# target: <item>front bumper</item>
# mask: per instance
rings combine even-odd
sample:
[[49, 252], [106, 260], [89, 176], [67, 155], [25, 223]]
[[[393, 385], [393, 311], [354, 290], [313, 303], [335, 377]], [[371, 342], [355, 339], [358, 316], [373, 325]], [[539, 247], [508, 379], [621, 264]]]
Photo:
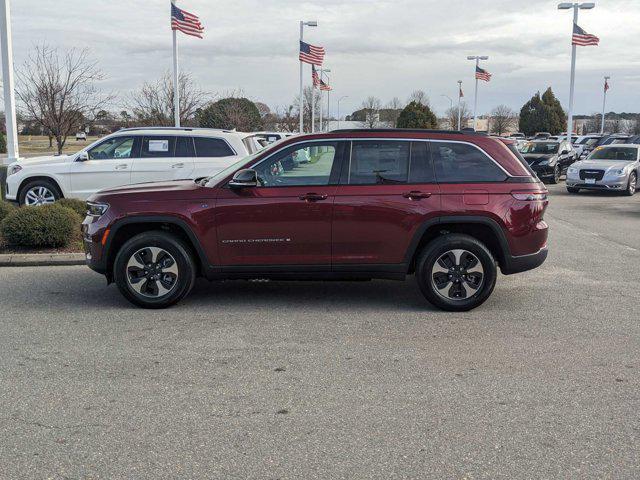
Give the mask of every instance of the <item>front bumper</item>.
[[86, 261], [87, 266], [98, 273], [107, 274], [107, 257], [106, 259], [104, 244], [109, 232], [103, 219], [87, 216], [82, 223], [81, 228]]
[[555, 166], [545, 165], [542, 166], [535, 164], [530, 165], [532, 170], [536, 173], [537, 177], [541, 179], [546, 178], [552, 178], [554, 175], [554, 170]]
[[593, 190], [616, 191], [623, 191], [627, 188], [628, 182], [628, 177], [623, 177], [607, 178], [606, 176], [601, 180], [596, 180], [595, 183], [587, 183], [585, 179], [580, 179], [578, 175], [567, 176], [566, 183], [566, 187]]

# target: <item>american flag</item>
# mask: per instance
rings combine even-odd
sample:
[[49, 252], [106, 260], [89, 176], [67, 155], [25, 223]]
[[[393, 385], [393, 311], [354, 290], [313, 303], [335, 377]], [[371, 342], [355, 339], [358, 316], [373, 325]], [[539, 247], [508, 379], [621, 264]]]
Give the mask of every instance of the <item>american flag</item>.
[[463, 91], [461, 85], [459, 88], [459, 98], [465, 97], [464, 96]]
[[610, 87], [608, 83], [608, 79], [605, 79], [604, 87], [604, 91], [607, 92], [610, 88]]
[[488, 82], [489, 82], [491, 78], [491, 74], [487, 71], [483, 69], [476, 65], [476, 69], [475, 78], [481, 80]]
[[314, 87], [318, 87], [320, 84], [320, 78], [317, 71], [315, 67], [316, 66], [312, 64], [312, 77], [313, 85]]
[[201, 23], [198, 16], [190, 13], [179, 8], [172, 2], [171, 5], [171, 30], [177, 30], [188, 35], [194, 36], [199, 38], [203, 38], [202, 35], [204, 28]]
[[332, 89], [332, 87], [328, 84], [326, 83], [322, 80], [320, 80], [320, 90], [325, 91], [331, 91]]
[[300, 41], [300, 46], [299, 59], [301, 62], [319, 66], [322, 66], [325, 54], [325, 51], [323, 47], [319, 47]]
[[581, 27], [574, 23], [573, 30], [572, 41], [572, 45], [581, 46], [597, 46], [599, 43], [599, 38], [594, 35], [586, 33]]

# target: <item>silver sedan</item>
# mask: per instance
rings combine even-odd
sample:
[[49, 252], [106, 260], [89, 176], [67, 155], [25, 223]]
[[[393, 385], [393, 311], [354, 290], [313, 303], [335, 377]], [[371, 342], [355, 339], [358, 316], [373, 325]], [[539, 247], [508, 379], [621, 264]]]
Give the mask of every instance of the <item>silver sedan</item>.
[[568, 168], [566, 181], [567, 189], [570, 193], [577, 193], [580, 189], [617, 191], [630, 196], [635, 194], [637, 188], [640, 165], [640, 145], [634, 144], [620, 144], [598, 147], [592, 152], [587, 159], [574, 163]]

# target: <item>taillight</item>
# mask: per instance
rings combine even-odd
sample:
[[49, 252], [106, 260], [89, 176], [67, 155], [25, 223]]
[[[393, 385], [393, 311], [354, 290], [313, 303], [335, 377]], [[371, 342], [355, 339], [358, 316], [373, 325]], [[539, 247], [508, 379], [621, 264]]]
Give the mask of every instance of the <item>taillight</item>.
[[517, 200], [524, 201], [543, 201], [547, 200], [547, 192], [511, 192], [512, 196]]

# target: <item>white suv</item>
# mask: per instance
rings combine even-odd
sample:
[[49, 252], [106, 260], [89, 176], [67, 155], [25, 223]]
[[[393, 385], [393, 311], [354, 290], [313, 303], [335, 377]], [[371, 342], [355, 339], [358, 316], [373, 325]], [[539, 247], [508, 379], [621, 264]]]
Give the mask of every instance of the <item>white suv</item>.
[[6, 198], [27, 205], [39, 205], [53, 202], [62, 197], [84, 199], [102, 189], [136, 183], [182, 179], [191, 179], [213, 175], [242, 158], [259, 150], [261, 146], [253, 134], [222, 130], [191, 128], [154, 128], [124, 129], [103, 138], [72, 155], [40, 157], [19, 160], [8, 167], [6, 186]]

